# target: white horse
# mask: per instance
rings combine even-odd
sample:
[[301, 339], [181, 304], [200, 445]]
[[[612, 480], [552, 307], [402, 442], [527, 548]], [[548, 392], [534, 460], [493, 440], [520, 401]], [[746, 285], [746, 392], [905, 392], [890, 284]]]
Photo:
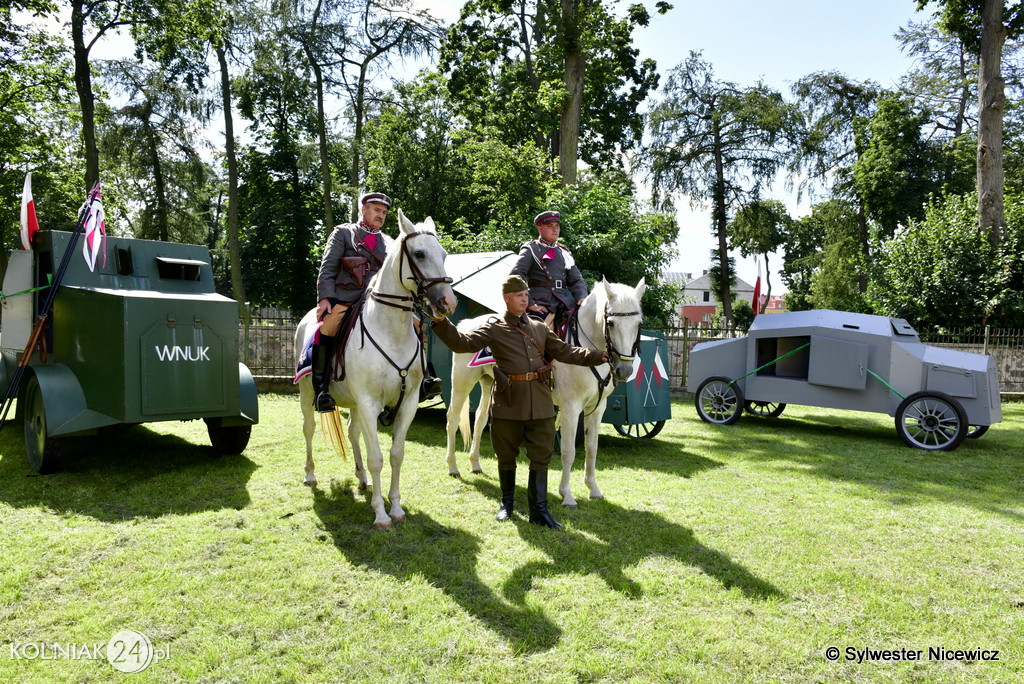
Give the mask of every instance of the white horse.
[[[558, 419], [561, 445], [562, 477], [559, 489], [563, 506], [577, 507], [568, 482], [575, 457], [578, 418], [583, 413], [586, 454], [585, 481], [593, 499], [605, 498], [596, 483], [596, 460], [599, 430], [614, 375], [619, 382], [624, 380], [631, 374], [633, 358], [638, 350], [642, 317], [640, 301], [647, 286], [642, 278], [635, 288], [602, 280], [579, 308], [577, 332], [569, 337], [573, 345], [608, 352], [614, 361], [593, 368], [554, 362], [554, 401], [559, 407]], [[483, 428], [487, 423], [494, 380], [492, 365], [468, 367], [474, 355], [455, 353], [452, 362], [452, 394], [447, 414], [447, 461], [451, 477], [461, 477], [456, 461], [456, 433], [461, 431], [464, 443], [469, 443], [469, 412], [467, 399], [472, 388], [479, 382], [481, 389], [481, 397], [473, 427], [470, 454], [472, 473], [480, 473], [479, 452]], [[457, 328], [462, 332], [473, 330], [495, 315], [490, 314], [461, 322]]]
[[[367, 486], [359, 445], [359, 435], [365, 440], [368, 466], [372, 479], [373, 493], [371, 505], [375, 513], [374, 527], [386, 529], [406, 518], [400, 502], [399, 479], [406, 435], [417, 409], [423, 372], [420, 357], [420, 342], [413, 326], [413, 304], [417, 302], [443, 315], [450, 315], [455, 309], [456, 299], [444, 268], [446, 253], [440, 244], [433, 221], [430, 217], [416, 226], [398, 210], [400, 236], [389, 248], [384, 263], [369, 285], [368, 295], [344, 349], [345, 379], [331, 382], [330, 391], [338, 406], [349, 407], [349, 439], [354, 455], [356, 474], [361, 491]], [[306, 444], [305, 485], [317, 486], [312, 453], [312, 441], [315, 428], [312, 379], [308, 374], [300, 380], [300, 399]], [[388, 497], [391, 504], [390, 512], [386, 514], [380, 480], [383, 458], [376, 428], [377, 418], [385, 406], [396, 410], [390, 451], [391, 483]], [[295, 334], [295, 352], [298, 359], [309, 336], [317, 325], [316, 308], [302, 317]]]

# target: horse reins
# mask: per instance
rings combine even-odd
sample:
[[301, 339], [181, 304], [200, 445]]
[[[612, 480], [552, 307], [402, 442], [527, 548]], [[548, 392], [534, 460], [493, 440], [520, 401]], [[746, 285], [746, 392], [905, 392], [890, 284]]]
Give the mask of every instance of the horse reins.
[[[629, 356], [625, 355], [616, 349], [609, 332], [609, 317], [642, 316], [642, 311], [620, 312], [609, 312], [607, 301], [605, 307], [604, 332], [606, 351], [610, 356], [613, 354], [623, 361], [632, 362], [639, 348], [640, 340], [640, 331], [639, 327]], [[598, 396], [593, 410], [584, 415], [589, 415], [597, 409], [605, 389], [613, 377], [613, 369], [609, 363], [609, 369], [607, 374], [603, 379], [593, 366], [589, 367], [598, 384]], [[579, 334], [580, 330], [578, 309], [575, 313], [575, 324], [569, 328], [573, 334], [573, 342], [576, 346], [580, 346]], [[587, 336], [591, 343], [594, 341]]]
[[[416, 296], [379, 293], [374, 289], [370, 289], [370, 297], [378, 303], [405, 311], [416, 312], [415, 303], [428, 298], [426, 293], [429, 288], [441, 283], [447, 284], [454, 281], [449, 277], [426, 278], [408, 252], [408, 239], [420, 235], [431, 235], [437, 238], [436, 234], [428, 231], [416, 231], [405, 234], [401, 242], [398, 273], [401, 280], [403, 264], [407, 259], [412, 275], [406, 279], [412, 280], [417, 286]], [[367, 329], [363, 317], [363, 310], [360, 310], [360, 321], [363, 337], [368, 338], [373, 345], [398, 373], [401, 379], [400, 396], [395, 406], [401, 406], [407, 387], [406, 379], [409, 371], [417, 356], [422, 358], [423, 346], [421, 337], [417, 335], [417, 347], [412, 358], [404, 367], [399, 366], [376, 341]]]

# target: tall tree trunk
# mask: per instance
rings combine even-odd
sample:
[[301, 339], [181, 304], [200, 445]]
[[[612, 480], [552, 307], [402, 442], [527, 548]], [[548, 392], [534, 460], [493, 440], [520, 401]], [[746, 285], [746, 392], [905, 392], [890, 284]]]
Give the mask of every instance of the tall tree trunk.
[[580, 118], [585, 67], [585, 58], [583, 52], [577, 14], [577, 0], [561, 0], [562, 18], [562, 38], [565, 51], [565, 62], [564, 85], [566, 92], [561, 114], [558, 154], [559, 158], [559, 171], [562, 187], [576, 184]]
[[567, 56], [565, 66], [565, 84], [567, 95], [561, 116], [559, 150], [559, 170], [562, 187], [576, 184], [579, 134], [582, 97], [585, 66], [584, 56], [580, 54]]
[[91, 73], [89, 61], [89, 49], [84, 42], [84, 20], [82, 1], [77, 1], [72, 4], [71, 29], [73, 41], [75, 69], [75, 83], [82, 115], [82, 131], [86, 165], [85, 174], [85, 188], [87, 192], [92, 188], [99, 178], [98, 163], [98, 151], [95, 133], [95, 105], [94, 96], [91, 86]]
[[307, 43], [303, 42], [303, 47], [310, 65], [314, 72], [317, 102], [317, 130], [319, 145], [319, 153], [321, 168], [323, 213], [325, 230], [329, 231], [333, 229], [334, 225], [332, 199], [332, 177], [329, 159], [326, 129], [326, 120], [324, 102], [324, 90], [322, 69]]
[[732, 328], [731, 291], [732, 274], [729, 266], [727, 232], [727, 213], [725, 191], [724, 166], [721, 149], [722, 145], [720, 131], [716, 128], [714, 135], [714, 161], [716, 178], [713, 196], [712, 218], [718, 243], [719, 266], [721, 278], [720, 290], [718, 294], [722, 305], [726, 328]]
[[354, 129], [352, 141], [352, 156], [350, 174], [350, 183], [353, 193], [351, 220], [356, 222], [359, 216], [358, 199], [361, 175], [363, 132], [363, 125], [365, 114], [365, 98], [366, 76], [369, 60], [366, 60], [361, 66], [356, 89], [356, 100], [354, 108]]
[[1004, 182], [1002, 163], [1003, 114], [1005, 105], [1004, 81], [1001, 75], [1001, 54], [1006, 35], [1006, 29], [1002, 20], [1004, 0], [985, 0], [982, 12], [982, 29], [979, 65], [979, 114], [977, 168], [977, 177], [979, 204], [979, 229], [986, 232], [993, 251], [998, 247], [1004, 220], [1003, 186]]
[[160, 157], [157, 137], [153, 131], [147, 114], [146, 126], [149, 143], [154, 184], [157, 239], [165, 242], [169, 241], [169, 228], [166, 183]]
[[238, 173], [237, 156], [233, 131], [232, 101], [230, 87], [230, 77], [227, 64], [226, 49], [223, 45], [218, 45], [216, 49], [220, 68], [222, 103], [225, 127], [225, 150], [228, 172], [228, 196], [227, 233], [231, 274], [232, 291], [237, 303], [240, 317], [248, 330], [249, 314], [241, 270], [242, 266], [239, 241], [238, 194]]

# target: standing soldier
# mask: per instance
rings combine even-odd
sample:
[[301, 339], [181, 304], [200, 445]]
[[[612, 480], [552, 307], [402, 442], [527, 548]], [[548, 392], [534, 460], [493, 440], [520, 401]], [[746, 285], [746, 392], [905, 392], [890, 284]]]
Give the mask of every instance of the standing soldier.
[[535, 223], [539, 234], [538, 239], [524, 243], [520, 250], [518, 259], [511, 272], [527, 281], [529, 288], [529, 314], [544, 321], [549, 329], [555, 330], [562, 326], [571, 311], [581, 304], [588, 294], [586, 284], [569, 250], [557, 242], [560, 232], [560, 214], [554, 211], [545, 211], [536, 216]]
[[502, 291], [507, 310], [501, 321], [495, 318], [464, 335], [445, 318], [435, 318], [433, 324], [434, 334], [455, 352], [474, 352], [488, 346], [496, 360], [495, 381], [491, 410], [491, 440], [498, 462], [501, 502], [496, 518], [501, 521], [509, 519], [513, 512], [516, 460], [520, 447], [524, 444], [529, 463], [528, 497], [530, 522], [557, 529], [563, 527], [551, 518], [547, 505], [547, 476], [555, 439], [555, 427], [549, 356], [563, 363], [593, 366], [608, 362], [608, 353], [571, 346], [562, 341], [542, 323], [525, 314], [529, 300], [527, 283], [518, 275], [510, 275], [503, 285]]

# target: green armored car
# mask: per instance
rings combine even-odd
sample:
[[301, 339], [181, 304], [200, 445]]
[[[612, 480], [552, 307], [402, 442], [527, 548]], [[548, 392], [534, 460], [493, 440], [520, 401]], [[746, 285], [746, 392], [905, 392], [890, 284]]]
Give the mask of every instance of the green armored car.
[[258, 422], [258, 405], [254, 379], [246, 366], [239, 362], [238, 313], [236, 301], [215, 293], [209, 250], [201, 246], [123, 238], [108, 238], [93, 271], [82, 254], [72, 254], [37, 345], [26, 352], [56, 266], [73, 243], [71, 232], [41, 231], [36, 237], [34, 251], [13, 250], [3, 284], [2, 316], [0, 320], [0, 389], [8, 391], [22, 357], [29, 353], [17, 387], [17, 416], [23, 420], [27, 460], [39, 474], [55, 470], [59, 445], [62, 438], [90, 434], [109, 425], [204, 419], [213, 448], [224, 453], [242, 453], [248, 442], [252, 426]]

